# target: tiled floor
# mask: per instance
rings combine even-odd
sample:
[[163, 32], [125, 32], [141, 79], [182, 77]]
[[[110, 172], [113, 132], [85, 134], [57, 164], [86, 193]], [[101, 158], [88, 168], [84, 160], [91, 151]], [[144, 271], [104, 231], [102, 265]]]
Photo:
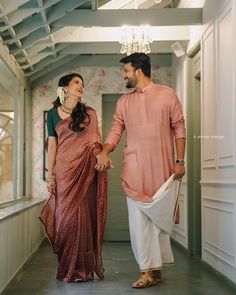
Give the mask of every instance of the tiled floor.
[[18, 276], [17, 280], [5, 294], [10, 295], [64, 295], [68, 294], [87, 295], [118, 295], [139, 294], [144, 295], [149, 294], [174, 295], [214, 295], [235, 295], [236, 291], [232, 289], [216, 276], [207, 269], [203, 265], [199, 260], [189, 257], [180, 249], [174, 247], [175, 262], [174, 266], [168, 267], [163, 271], [164, 283], [157, 286], [153, 286], [147, 289], [137, 290], [131, 288], [131, 284], [139, 275], [129, 243], [113, 242], [115, 243], [105, 243], [103, 254], [106, 271], [104, 281], [96, 280], [92, 282], [66, 284], [56, 281], [55, 277], [56, 267], [56, 257], [52, 252], [49, 244], [45, 242], [30, 262]]

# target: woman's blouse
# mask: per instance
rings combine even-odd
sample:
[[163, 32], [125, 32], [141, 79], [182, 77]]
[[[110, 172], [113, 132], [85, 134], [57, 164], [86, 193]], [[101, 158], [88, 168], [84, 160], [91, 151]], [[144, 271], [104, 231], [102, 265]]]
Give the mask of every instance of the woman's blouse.
[[48, 136], [58, 137], [56, 136], [58, 136], [55, 129], [57, 124], [62, 120], [59, 115], [58, 112], [57, 108], [51, 108], [48, 112], [47, 118], [47, 122]]

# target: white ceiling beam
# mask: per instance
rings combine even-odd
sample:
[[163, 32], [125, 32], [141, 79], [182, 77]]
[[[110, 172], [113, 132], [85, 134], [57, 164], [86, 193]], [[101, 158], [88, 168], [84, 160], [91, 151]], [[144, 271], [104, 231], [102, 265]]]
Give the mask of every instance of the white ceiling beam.
[[193, 25], [197, 25], [202, 24], [202, 8], [172, 8], [168, 9], [141, 9], [119, 10], [99, 10], [95, 11], [87, 10], [75, 10], [71, 12], [66, 13], [66, 15], [60, 19], [52, 23], [53, 26], [88, 26], [111, 27], [125, 25], [135, 25], [148, 24], [152, 26], [170, 26]]
[[48, 72], [49, 72], [58, 67], [61, 66], [75, 58], [75, 56], [69, 56], [62, 58], [59, 61], [58, 59], [51, 64], [44, 67], [43, 71], [38, 71], [38, 72], [34, 74], [29, 77], [29, 82], [32, 82], [42, 76]]
[[27, 36], [39, 28], [43, 26], [43, 24], [41, 14], [37, 14], [28, 18], [19, 24], [14, 27], [14, 29], [16, 33], [18, 39], [21, 39]]
[[[83, 43], [70, 45], [66, 44], [62, 44], [65, 46], [58, 45], [55, 49], [56, 53], [60, 56], [64, 56], [65, 57], [69, 55], [94, 54], [119, 54], [121, 46], [118, 42], [94, 42], [92, 43]], [[153, 42], [151, 46], [152, 53], [172, 53], [171, 46], [174, 41], [175, 40], [171, 41]], [[28, 56], [31, 65], [36, 65], [37, 68], [39, 62], [52, 55], [50, 48], [45, 48], [45, 49], [32, 56]], [[44, 64], [39, 70], [43, 69], [46, 65]], [[34, 73], [38, 70], [34, 68]], [[24, 58], [21, 59], [24, 61]], [[24, 67], [27, 68], [27, 66]], [[53, 58], [52, 61], [53, 63]]]
[[157, 4], [156, 5], [154, 0], [145, 0], [140, 4], [139, 4], [138, 8], [141, 9], [147, 9], [152, 7], [153, 8], [163, 8], [167, 6], [172, 4], [172, 0], [163, 0], [159, 3]]
[[[133, 4], [134, 2], [134, 0], [111, 0], [109, 1], [103, 5], [98, 8], [101, 9], [120, 9], [125, 6], [131, 3]], [[134, 8], [134, 7], [135, 6], [131, 7]]]
[[61, 41], [62, 40], [66, 38], [67, 37], [71, 36], [73, 33], [74, 32], [80, 28], [72, 27], [62, 27], [64, 28], [60, 28], [60, 30], [55, 31], [57, 32], [52, 33], [53, 39], [54, 37], [54, 42], [56, 43], [60, 43]]
[[48, 34], [50, 34], [50, 27], [47, 21], [47, 18], [46, 13], [43, 7], [44, 3], [43, 4], [43, 0], [37, 0], [38, 4], [38, 5], [41, 9], [40, 11], [44, 27]]
[[[43, 15], [39, 14], [25, 20], [14, 28], [16, 32], [17, 36], [17, 40], [8, 41], [12, 43], [21, 39], [22, 47], [18, 49], [17, 48], [12, 50], [12, 54], [19, 54], [21, 51], [21, 49], [25, 49], [33, 44], [39, 40], [39, 39], [44, 38], [50, 35], [49, 31], [50, 29], [48, 25], [50, 21], [59, 19], [61, 16], [65, 15], [66, 11], [70, 11], [86, 2], [86, 0], [72, 0], [67, 2], [63, 1], [54, 1], [56, 2], [55, 6], [48, 10], [48, 15], [44, 14]], [[57, 31], [61, 28], [56, 27], [50, 32], [52, 33]], [[47, 25], [47, 32], [43, 32], [46, 30], [41, 28]], [[46, 16], [48, 20], [48, 24], [46, 21]], [[53, 48], [52, 46], [52, 50], [54, 50]], [[64, 8], [64, 13], [63, 11]]]
[[192, 8], [203, 7], [206, 1], [207, 0], [190, 0], [192, 1], [186, 0], [180, 0], [177, 7], [180, 8], [186, 8], [186, 7], [190, 8], [190, 7]]
[[[69, 46], [61, 51], [60, 50], [60, 55], [67, 55], [88, 54], [119, 54], [120, 52], [121, 45], [117, 42], [88, 42], [90, 43], [86, 43], [74, 44]], [[152, 53], [170, 53], [171, 51], [171, 45], [174, 41], [165, 41], [161, 42], [154, 42], [150, 45]]]
[[172, 0], [163, 0], [159, 3], [158, 4], [153, 0], [135, 0], [137, 1], [131, 0], [112, 0], [107, 3], [99, 8], [100, 9], [135, 9], [137, 4], [137, 9], [143, 8], [147, 9], [148, 8], [163, 8], [167, 6], [172, 4]]
[[87, 2], [87, 0], [72, 0], [68, 1], [61, 1], [59, 2], [54, 6], [48, 9], [47, 14], [48, 22], [50, 23], [66, 15], [66, 12], [71, 11], [74, 9]]
[[44, 5], [43, 0], [37, 0], [40, 8], [42, 8], [41, 13], [42, 18], [46, 32], [49, 34], [49, 38], [51, 39], [51, 51], [52, 51], [54, 56], [56, 57], [57, 54], [55, 50], [55, 46], [54, 39], [51, 34], [51, 30], [50, 26], [47, 21], [47, 17], [46, 12], [43, 8]]
[[50, 36], [52, 43], [51, 49], [53, 53], [54, 57], [57, 57], [56, 47], [54, 39], [52, 35], [50, 35]]
[[[51, 56], [47, 56], [47, 57], [43, 59], [35, 65], [33, 71], [28, 71], [25, 76], [31, 76], [39, 72], [42, 72], [46, 69], [44, 68], [50, 66], [51, 64], [59, 62], [60, 60], [64, 60], [69, 56], [77, 56], [85, 54], [102, 54], [100, 55], [109, 54], [120, 54], [120, 50], [121, 46], [118, 42], [114, 43], [114, 42], [92, 42], [88, 43], [84, 43], [68, 45], [69, 44], [59, 44], [56, 46], [56, 50], [58, 53], [58, 57], [54, 58]], [[163, 41], [161, 42], [154, 42], [151, 46], [152, 53], [172, 53], [171, 47], [172, 41]], [[50, 53], [49, 51], [45, 50], [49, 55]]]
[[44, 8], [46, 9], [56, 4], [62, 0], [45, 0], [43, 1], [44, 3]]
[[[36, 64], [46, 57], [49, 56], [49, 52], [45, 52], [43, 51], [39, 53], [38, 54], [33, 56], [29, 58], [31, 65], [35, 65]], [[53, 54], [51, 51], [51, 55]]]
[[1, 0], [1, 4], [3, 12], [0, 15], [0, 17], [7, 15], [12, 12], [18, 9], [18, 7], [28, 2], [30, 0], [19, 0], [13, 1], [5, 0]]
[[33, 75], [45, 69], [45, 67], [50, 67], [51, 64], [56, 63], [63, 59], [65, 63], [67, 57], [64, 56], [66, 55], [58, 55], [58, 57], [54, 58], [52, 56], [48, 56], [40, 61], [40, 62], [35, 65], [33, 70], [32, 71], [28, 71], [24, 74], [28, 77]]
[[[17, 47], [20, 48], [22, 47], [21, 41], [17, 38], [15, 30], [11, 27], [10, 26], [8, 30], [10, 35], [11, 35], [12, 39], [14, 39]], [[25, 57], [25, 63], [29, 63], [28, 64], [31, 70], [33, 70], [33, 68], [30, 64], [29, 58], [28, 57], [25, 51], [23, 50], [22, 49], [22, 53]], [[7, 23], [8, 25], [8, 18], [9, 17], [5, 16], [3, 18], [6, 24]], [[4, 41], [3, 44], [5, 43]]]
[[[64, 43], [64, 42], [68, 43], [95, 42], [120, 42], [122, 35], [122, 31], [120, 27], [101, 27], [85, 28], [81, 27], [68, 34], [65, 36], [60, 36], [60, 39], [55, 38], [55, 42]], [[166, 27], [162, 26], [160, 27], [151, 27], [148, 29], [150, 37], [154, 41], [182, 40], [189, 40], [190, 36], [189, 31], [190, 31], [188, 26], [184, 26]]]
[[20, 23], [25, 19], [31, 16], [32, 16], [32, 14], [40, 12], [42, 10], [39, 8], [33, 8], [29, 9], [19, 9], [9, 14], [8, 13], [8, 18], [9, 24], [10, 26], [14, 26]]
[[[35, 15], [23, 21], [19, 24], [14, 27], [17, 37], [17, 39], [21, 39], [26, 37], [33, 33], [34, 34], [38, 29], [42, 27], [47, 26], [50, 24], [50, 19], [54, 21], [65, 15], [66, 11], [68, 11], [72, 10], [76, 7], [77, 7], [86, 2], [86, 0], [70, 0], [72, 1], [64, 2], [66, 1], [61, 1], [58, 3], [52, 8], [51, 7], [52, 12], [51, 13], [49, 9], [48, 23], [46, 19], [46, 14], [43, 14], [43, 16], [40, 14]], [[49, 35], [49, 31], [43, 36]], [[50, 29], [48, 28], [47, 32]], [[65, 9], [64, 11], [63, 13], [63, 9]], [[53, 30], [56, 31], [57, 29]], [[29, 46], [31, 45], [30, 43]]]
[[92, 10], [94, 11], [97, 10], [98, 6], [97, 8], [98, 5], [97, 0], [91, 0], [92, 4], [91, 2], [92, 6]]
[[[36, 43], [40, 40], [50, 36], [51, 35], [47, 33], [44, 28], [41, 27], [35, 31], [31, 33], [26, 37], [21, 40], [22, 46], [22, 48], [16, 48], [11, 50], [11, 53], [15, 54], [19, 54], [23, 48], [24, 49], [25, 49], [31, 46]], [[55, 27], [51, 33], [55, 32], [61, 29], [60, 27]]]

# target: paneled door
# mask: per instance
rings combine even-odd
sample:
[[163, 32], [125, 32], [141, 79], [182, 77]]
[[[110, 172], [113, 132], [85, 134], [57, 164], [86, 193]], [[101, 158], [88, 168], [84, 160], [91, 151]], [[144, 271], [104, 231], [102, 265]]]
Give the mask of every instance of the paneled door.
[[[126, 196], [122, 188], [120, 178], [123, 155], [123, 151], [125, 144], [125, 135], [124, 132], [120, 143], [114, 151], [110, 155], [112, 159], [114, 167], [109, 170], [108, 189], [108, 211], [105, 235], [104, 240], [109, 241], [130, 241], [128, 226], [128, 216], [127, 209]], [[102, 126], [103, 140], [105, 140], [111, 126], [113, 114], [114, 114], [115, 110], [116, 103], [121, 94], [103, 94], [102, 111]]]

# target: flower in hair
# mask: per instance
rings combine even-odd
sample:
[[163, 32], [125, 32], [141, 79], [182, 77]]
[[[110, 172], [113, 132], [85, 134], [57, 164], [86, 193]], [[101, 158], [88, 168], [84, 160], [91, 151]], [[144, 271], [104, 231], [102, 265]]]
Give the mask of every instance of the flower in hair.
[[57, 97], [59, 97], [61, 105], [62, 103], [63, 105], [63, 103], [65, 99], [65, 92], [63, 88], [64, 87], [58, 87], [57, 90]]

